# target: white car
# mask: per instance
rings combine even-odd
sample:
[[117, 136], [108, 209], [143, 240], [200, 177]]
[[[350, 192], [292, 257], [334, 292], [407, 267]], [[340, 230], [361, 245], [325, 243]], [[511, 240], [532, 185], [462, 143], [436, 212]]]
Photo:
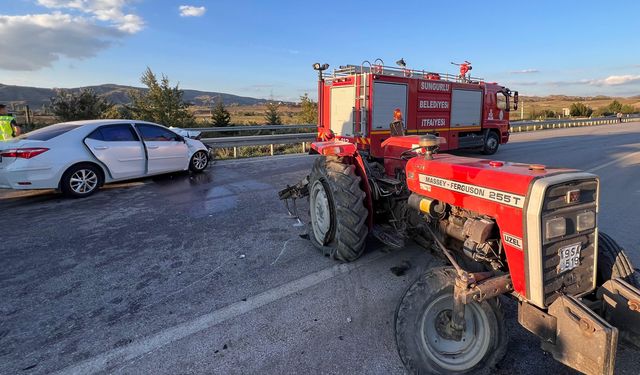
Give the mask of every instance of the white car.
[[58, 189], [69, 197], [86, 197], [93, 193], [103, 184], [113, 182], [185, 170], [201, 172], [207, 167], [209, 160], [209, 152], [203, 143], [197, 140], [184, 137], [163, 126], [149, 122], [130, 120], [91, 120], [60, 123], [24, 134], [11, 140], [0, 142], [0, 188], [25, 189]]

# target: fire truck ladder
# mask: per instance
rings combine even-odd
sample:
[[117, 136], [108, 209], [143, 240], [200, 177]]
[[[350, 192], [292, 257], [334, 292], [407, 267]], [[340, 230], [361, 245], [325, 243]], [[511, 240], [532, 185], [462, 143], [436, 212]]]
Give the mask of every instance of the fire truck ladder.
[[367, 137], [368, 135], [367, 129], [368, 109], [369, 92], [368, 81], [368, 76], [365, 72], [364, 65], [368, 63], [368, 70], [371, 71], [372, 64], [366, 60], [361, 63], [360, 69], [361, 74], [360, 77], [359, 95], [358, 98], [360, 106], [359, 115], [359, 132], [362, 137]]
[[[384, 76], [393, 76], [417, 79], [435, 79], [428, 77], [438, 76], [437, 80], [453, 82], [461, 82], [459, 75], [447, 73], [441, 73], [423, 70], [385, 66], [376, 62], [383, 60], [378, 59], [373, 64], [365, 60], [360, 66], [352, 65], [348, 65], [340, 66], [334, 70], [332, 74], [328, 78], [333, 79], [356, 74], [374, 74]], [[467, 76], [465, 82], [466, 83], [478, 83], [485, 82], [483, 78]], [[365, 66], [366, 63], [370, 66]]]

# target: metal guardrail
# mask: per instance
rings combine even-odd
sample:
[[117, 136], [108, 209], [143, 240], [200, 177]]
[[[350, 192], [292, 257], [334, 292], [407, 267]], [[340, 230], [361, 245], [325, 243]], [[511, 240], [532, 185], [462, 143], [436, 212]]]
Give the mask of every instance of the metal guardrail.
[[217, 127], [201, 128], [187, 128], [183, 130], [195, 131], [199, 131], [205, 133], [210, 133], [214, 132], [216, 133], [233, 132], [256, 131], [278, 131], [289, 130], [312, 129], [316, 129], [318, 125], [310, 124], [306, 124], [302, 125], [272, 125], [238, 126]]
[[[233, 148], [234, 159], [237, 155], [237, 148], [251, 146], [270, 145], [271, 156], [274, 154], [274, 144], [290, 144], [301, 143], [301, 152], [307, 152], [307, 143], [316, 141], [316, 131], [308, 133], [297, 133], [262, 135], [231, 136], [217, 137], [207, 137], [200, 139], [205, 143], [215, 148]], [[521, 121], [511, 122], [511, 132], [519, 132], [536, 131], [550, 129], [615, 124], [622, 122], [631, 122], [640, 120], [640, 115], [620, 118], [611, 117], [584, 119], [560, 119], [536, 121]], [[307, 124], [303, 125], [274, 125], [240, 126], [197, 128], [189, 128], [184, 130], [199, 131], [203, 133], [218, 133], [264, 131], [291, 131], [309, 129], [316, 129], [316, 125]]]
[[631, 122], [639, 120], [640, 116], [636, 115], [634, 116], [618, 118], [614, 117], [593, 118], [587, 119], [559, 119], [536, 121], [523, 121], [511, 122], [511, 132], [521, 132], [563, 128], [588, 126], [612, 124], [616, 124], [622, 122]]
[[231, 137], [209, 138], [202, 138], [201, 140], [215, 148], [253, 146], [275, 144], [282, 144], [306, 142], [314, 141], [316, 139], [317, 133], [312, 133], [279, 134], [269, 135], [243, 136]]
[[214, 127], [206, 128], [190, 128], [184, 129], [190, 131], [199, 131], [203, 133], [217, 133], [240, 132], [265, 131], [272, 131], [271, 135], [228, 136], [222, 137], [205, 137], [200, 140], [214, 148], [233, 148], [233, 157], [237, 158], [238, 147], [270, 145], [270, 155], [274, 156], [274, 145], [279, 144], [288, 144], [301, 143], [301, 150], [303, 153], [307, 151], [307, 143], [315, 141], [317, 136], [317, 132], [306, 133], [273, 134], [277, 131], [292, 131], [310, 129], [316, 129], [318, 125], [308, 124], [302, 125], [269, 125], [247, 126]]

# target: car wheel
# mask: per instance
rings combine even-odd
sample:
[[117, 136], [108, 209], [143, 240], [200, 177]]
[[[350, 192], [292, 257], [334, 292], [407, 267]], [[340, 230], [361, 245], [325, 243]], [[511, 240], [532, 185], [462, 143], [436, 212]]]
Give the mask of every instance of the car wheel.
[[190, 163], [189, 168], [192, 172], [199, 173], [203, 172], [208, 165], [209, 159], [206, 151], [200, 150], [195, 153], [192, 157]]
[[79, 164], [71, 167], [63, 174], [60, 183], [60, 189], [66, 197], [75, 198], [82, 198], [87, 197], [94, 193], [103, 183], [102, 171], [97, 166], [90, 164]]

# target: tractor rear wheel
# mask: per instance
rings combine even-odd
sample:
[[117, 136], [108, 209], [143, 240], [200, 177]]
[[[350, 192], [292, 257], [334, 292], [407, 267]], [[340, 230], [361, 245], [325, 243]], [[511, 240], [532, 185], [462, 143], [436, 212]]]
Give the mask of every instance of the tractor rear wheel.
[[624, 250], [610, 236], [603, 232], [598, 232], [598, 249], [597, 272], [597, 285], [600, 286], [605, 282], [614, 278], [620, 278], [637, 288], [640, 288], [640, 275], [634, 268]]
[[311, 228], [310, 238], [313, 244], [333, 259], [345, 262], [353, 261], [362, 255], [368, 231], [367, 221], [368, 211], [364, 205], [365, 194], [360, 186], [361, 178], [355, 174], [355, 166], [349, 163], [345, 159], [331, 156], [326, 157], [320, 156], [315, 162], [309, 178], [309, 193]]
[[453, 296], [456, 273], [454, 269], [449, 267], [433, 268], [424, 274], [412, 285], [408, 288], [396, 310], [395, 319], [395, 332], [397, 348], [402, 361], [410, 374], [459, 374], [478, 371], [482, 369], [494, 367], [504, 356], [508, 340], [506, 329], [497, 298], [477, 303], [470, 303], [465, 306], [465, 330], [461, 339], [457, 342], [447, 334], [453, 306]]

